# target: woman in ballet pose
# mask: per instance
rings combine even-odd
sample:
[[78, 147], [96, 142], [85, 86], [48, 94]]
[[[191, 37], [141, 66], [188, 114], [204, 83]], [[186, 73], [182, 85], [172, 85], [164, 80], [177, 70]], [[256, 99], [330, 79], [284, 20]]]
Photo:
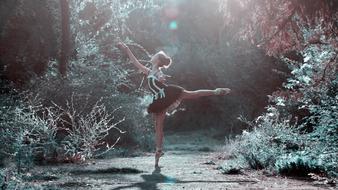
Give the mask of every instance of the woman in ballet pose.
[[179, 105], [182, 100], [191, 99], [207, 96], [223, 96], [230, 93], [231, 90], [228, 88], [218, 88], [214, 90], [203, 90], [189, 91], [179, 86], [173, 85], [169, 85], [165, 83], [165, 76], [160, 69], [164, 68], [168, 68], [172, 63], [172, 59], [168, 55], [161, 51], [152, 56], [150, 61], [152, 64], [152, 68], [148, 68], [141, 64], [131, 51], [125, 43], [119, 43], [118, 46], [122, 51], [126, 53], [129, 57], [134, 66], [147, 76], [148, 85], [149, 89], [153, 95], [153, 102], [149, 105], [148, 109], [148, 113], [152, 113], [154, 117], [155, 125], [156, 152], [155, 153], [155, 168], [159, 167], [158, 163], [161, 156], [163, 156], [163, 136], [164, 138], [163, 130], [163, 126], [166, 113], [171, 111], [175, 109]]

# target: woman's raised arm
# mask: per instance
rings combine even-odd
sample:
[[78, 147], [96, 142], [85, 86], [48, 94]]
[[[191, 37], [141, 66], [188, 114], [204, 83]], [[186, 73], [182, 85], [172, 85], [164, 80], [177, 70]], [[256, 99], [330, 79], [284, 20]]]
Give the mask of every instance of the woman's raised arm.
[[128, 55], [130, 59], [134, 65], [136, 67], [143, 73], [147, 75], [149, 74], [150, 69], [141, 64], [134, 55], [125, 43], [121, 42], [117, 44], [117, 46]]

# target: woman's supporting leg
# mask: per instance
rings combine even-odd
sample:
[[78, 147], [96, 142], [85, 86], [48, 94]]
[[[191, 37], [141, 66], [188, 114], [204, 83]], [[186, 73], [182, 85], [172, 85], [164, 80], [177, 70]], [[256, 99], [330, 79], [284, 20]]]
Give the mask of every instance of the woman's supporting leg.
[[209, 96], [220, 95], [225, 95], [229, 93], [230, 93], [231, 90], [228, 88], [218, 88], [214, 90], [202, 90], [190, 91], [184, 90], [182, 95], [182, 99], [195, 99], [201, 97]]
[[158, 113], [154, 114], [155, 120], [155, 137], [156, 145], [155, 162], [155, 167], [158, 167], [159, 158], [162, 156], [163, 142], [164, 135], [163, 132], [163, 127], [165, 116], [165, 112], [161, 112], [163, 113]]

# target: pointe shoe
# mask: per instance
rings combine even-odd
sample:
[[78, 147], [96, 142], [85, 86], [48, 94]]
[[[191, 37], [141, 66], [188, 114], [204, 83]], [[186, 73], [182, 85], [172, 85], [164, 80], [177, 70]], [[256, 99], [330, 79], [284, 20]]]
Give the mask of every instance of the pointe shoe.
[[215, 95], [225, 95], [230, 93], [231, 91], [231, 89], [227, 88], [219, 88], [215, 89]]
[[155, 157], [155, 168], [159, 168], [158, 161], [159, 163], [160, 156], [161, 158], [164, 154], [162, 150], [156, 150]]

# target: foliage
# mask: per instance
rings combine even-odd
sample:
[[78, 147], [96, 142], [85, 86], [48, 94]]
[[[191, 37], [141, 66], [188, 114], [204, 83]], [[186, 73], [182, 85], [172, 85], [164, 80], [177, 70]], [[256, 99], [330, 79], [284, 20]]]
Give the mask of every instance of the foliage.
[[[250, 167], [257, 169], [270, 168], [279, 173], [293, 175], [306, 175], [310, 173], [323, 173], [334, 178], [338, 176], [337, 160], [338, 138], [337, 133], [338, 129], [337, 120], [338, 111], [337, 90], [337, 22], [337, 8], [336, 1], [279, 1], [231, 1], [225, 1], [226, 16], [230, 18], [230, 23], [239, 18], [240, 35], [254, 44], [265, 49], [267, 54], [280, 58], [291, 70], [283, 89], [276, 91], [269, 97], [270, 103], [266, 113], [257, 118], [256, 122], [252, 123], [254, 130], [248, 133], [244, 132], [233, 145], [239, 149], [233, 152], [237, 158], [244, 159]], [[244, 14], [241, 18], [233, 17], [237, 14]]]
[[37, 185], [30, 185], [25, 183], [23, 177], [23, 175], [19, 174], [14, 171], [9, 170], [11, 169], [5, 168], [7, 169], [0, 169], [0, 185], [1, 189], [5, 190], [8, 189], [15, 189], [36, 190], [43, 189], [41, 186]]
[[16, 0], [12, 1], [1, 1], [0, 4], [0, 26], [0, 66], [3, 70], [3, 75], [8, 79], [15, 83], [17, 86], [21, 86], [31, 79], [35, 75], [42, 75], [46, 69], [49, 60], [54, 59], [58, 57], [58, 42], [60, 36], [56, 29], [58, 21], [58, 1], [51, 0], [41, 1], [34, 0], [30, 1], [20, 0]]
[[[117, 41], [125, 41], [142, 63], [148, 66], [149, 55], [162, 49], [173, 58], [174, 65], [165, 72], [173, 77], [168, 78], [168, 83], [181, 85], [190, 90], [201, 89], [213, 89], [219, 87], [230, 87], [233, 91], [233, 95], [224, 99], [214, 98], [203, 98], [191, 103], [187, 100], [185, 112], [173, 115], [168, 121], [168, 126], [177, 126], [181, 129], [203, 128], [207, 125], [214, 127], [220, 127], [223, 132], [230, 131], [237, 134], [244, 126], [235, 119], [239, 113], [248, 115], [251, 119], [257, 116], [267, 103], [265, 95], [271, 93], [282, 81], [282, 77], [275, 75], [271, 70], [279, 66], [272, 63], [276, 61], [266, 57], [262, 51], [248, 47], [248, 43], [238, 42], [233, 41], [234, 32], [232, 27], [223, 27], [223, 20], [222, 13], [216, 11], [220, 5], [214, 0], [194, 0], [174, 1], [152, 0], [143, 1], [125, 0], [108, 1], [104, 0], [90, 1], [91, 0], [80, 1], [76, 0], [68, 1], [70, 6], [71, 49], [67, 80], [61, 82], [56, 76], [61, 45], [61, 17], [59, 1], [49, 0], [45, 2], [16, 0], [0, 2], [5, 7], [13, 7], [13, 13], [8, 15], [9, 20], [5, 24], [1, 42], [6, 42], [0, 46], [1, 62], [4, 66], [4, 74], [12, 80], [19, 80], [23, 83], [30, 82], [48, 86], [53, 90], [46, 94], [46, 98], [40, 97], [46, 102], [52, 100], [58, 104], [64, 105], [66, 100], [70, 100], [71, 94], [80, 95], [89, 94], [94, 97], [89, 101], [99, 100], [101, 95], [105, 97], [110, 96], [105, 103], [109, 112], [122, 105], [121, 112], [125, 112], [124, 105], [133, 102], [133, 112], [142, 112], [138, 97], [146, 97], [145, 89], [139, 87], [143, 76], [137, 73], [126, 57], [114, 47]], [[129, 118], [122, 124], [129, 130], [126, 137], [139, 131], [143, 134], [149, 130], [149, 117], [140, 117], [135, 114]], [[138, 141], [142, 139], [147, 140], [142, 136], [132, 135], [132, 140]], [[146, 120], [144, 125], [130, 125], [126, 123], [135, 123]], [[10, 23], [17, 23], [15, 19], [27, 21], [23, 24], [16, 25]], [[225, 129], [219, 125], [220, 121], [227, 124]], [[209, 111], [205, 110], [205, 105], [218, 105], [208, 107]], [[170, 28], [171, 23], [177, 24], [176, 28]], [[28, 41], [24, 36], [32, 36]], [[39, 68], [41, 72], [31, 72]], [[44, 75], [54, 75], [49, 79]], [[11, 55], [11, 59], [7, 59], [7, 55]], [[13, 62], [14, 57], [20, 59]], [[108, 108], [107, 101], [112, 107]], [[197, 122], [192, 124], [191, 119]], [[39, 76], [43, 78], [36, 81]], [[40, 80], [46, 80], [44, 84]], [[18, 61], [18, 65], [13, 65]], [[150, 142], [140, 144], [150, 144]], [[4, 13], [9, 11], [0, 11]]]
[[[2, 103], [5, 104], [1, 108], [2, 117], [0, 125], [1, 142], [2, 142], [0, 157], [4, 160], [6, 158], [15, 159], [19, 173], [24, 169], [29, 169], [32, 165], [33, 147], [46, 143], [46, 148], [48, 144], [54, 142], [53, 138], [50, 142], [47, 141], [43, 142], [44, 140], [48, 140], [49, 132], [52, 134], [55, 130], [51, 127], [50, 130], [45, 128], [45, 122], [36, 115], [33, 107], [26, 107], [22, 102], [18, 102], [10, 98], [4, 97], [2, 94]], [[40, 137], [41, 141], [42, 144], [40, 144]], [[43, 138], [47, 136], [47, 139]]]
[[[69, 72], [66, 80], [58, 79], [58, 61], [54, 59], [50, 60], [45, 66], [45, 72], [38, 74], [30, 73], [30, 80], [25, 80], [25, 84], [24, 89], [29, 90], [33, 95], [38, 97], [41, 101], [42, 109], [53, 108], [56, 114], [62, 114], [59, 112], [70, 111], [69, 106], [73, 96], [77, 97], [73, 112], [68, 114], [80, 113], [90, 114], [92, 105], [99, 101], [103, 103], [98, 106], [96, 111], [103, 111], [102, 105], [104, 105], [105, 113], [113, 113], [118, 116], [112, 121], [117, 122], [126, 115], [124, 113], [135, 113], [129, 117], [120, 125], [127, 133], [122, 135], [122, 140], [124, 145], [131, 144], [139, 144], [143, 148], [149, 149], [151, 142], [149, 130], [150, 123], [149, 118], [144, 116], [144, 106], [140, 105], [143, 100], [136, 97], [144, 96], [144, 89], [140, 87], [141, 75], [136, 73], [131, 69], [131, 65], [127, 63], [126, 57], [121, 55], [119, 51], [113, 46], [120, 40], [126, 41], [137, 57], [141, 59], [149, 59], [149, 53], [141, 46], [131, 40], [132, 31], [127, 25], [127, 21], [131, 13], [139, 10], [143, 11], [150, 8], [156, 8], [156, 1], [101, 1], [70, 1], [71, 15], [71, 28], [74, 40], [72, 45], [74, 50], [71, 54], [71, 60], [69, 66]], [[60, 34], [60, 11], [57, 2], [48, 1], [46, 4], [40, 5], [45, 9], [50, 9], [54, 20], [49, 25], [56, 34]], [[30, 9], [35, 9], [28, 3], [17, 1], [15, 5], [15, 11], [21, 12], [23, 15], [28, 14]], [[115, 139], [119, 137], [113, 128], [105, 139], [110, 144], [115, 144]], [[65, 136], [64, 132], [58, 122], [58, 138]], [[1, 72], [9, 75], [6, 65]], [[74, 140], [82, 141], [78, 146], [84, 143], [82, 136], [81, 139], [69, 139]], [[5, 33], [10, 29], [12, 25], [8, 25], [9, 29], [5, 27]], [[117, 107], [121, 107], [118, 112], [113, 112]], [[56, 35], [57, 41], [60, 41], [60, 36]], [[73, 146], [73, 150], [82, 148]], [[45, 24], [43, 17], [41, 17], [42, 24]], [[94, 121], [86, 120], [87, 124]], [[54, 47], [59, 48], [59, 43]], [[80, 137], [76, 135], [67, 138], [75, 137]], [[11, 50], [15, 55], [16, 51]], [[3, 39], [7, 39], [6, 34]], [[141, 125], [139, 121], [144, 121]], [[71, 128], [69, 125], [65, 128]], [[76, 145], [71, 143], [72, 146]]]
[[[126, 42], [141, 62], [146, 63], [144, 60], [150, 60], [150, 53], [135, 41], [133, 37], [137, 31], [132, 30], [127, 23], [132, 13], [139, 11], [151, 11], [157, 8], [160, 1], [147, 1], [72, 1], [71, 6], [72, 11], [71, 22], [72, 33], [75, 34], [74, 46], [76, 50], [75, 59], [72, 63], [71, 73], [69, 73], [71, 90], [76, 94], [90, 94], [92, 99], [98, 100], [102, 98], [109, 112], [113, 111], [116, 107], [121, 107], [118, 117], [123, 117], [127, 115], [125, 122], [122, 123], [121, 128], [127, 132], [125, 136], [122, 136], [122, 143], [126, 144], [137, 143], [143, 148], [149, 149], [151, 141], [149, 130], [150, 123], [148, 118], [143, 113], [145, 109], [140, 103], [141, 100], [137, 97], [145, 95], [145, 90], [140, 85], [143, 76], [135, 72], [135, 69], [127, 61], [127, 57], [120, 52], [115, 46], [120, 40]], [[95, 93], [91, 91], [95, 88]]]
[[[173, 77], [169, 78], [169, 82], [180, 85], [189, 90], [206, 89], [214, 89], [220, 87], [228, 87], [232, 89], [232, 93], [228, 96], [224, 98], [220, 98], [210, 97], [197, 99], [193, 101], [186, 101], [182, 104], [186, 109], [168, 120], [168, 125], [173, 126], [180, 126], [179, 129], [192, 130], [206, 126], [218, 128], [222, 134], [239, 134], [245, 127], [242, 123], [236, 120], [239, 114], [243, 114], [252, 119], [258, 116], [264, 109], [267, 104], [266, 95], [272, 93], [276, 88], [282, 84], [284, 77], [274, 74], [273, 69], [287, 71], [287, 67], [275, 60], [266, 56], [264, 52], [257, 48], [252, 48], [248, 42], [236, 40], [236, 28], [231, 25], [224, 25], [224, 19], [221, 12], [215, 11], [219, 9], [219, 4], [214, 0], [186, 0], [177, 2], [168, 5], [177, 9], [179, 15], [172, 20], [177, 21], [178, 26], [177, 30], [160, 32], [157, 35], [163, 36], [165, 46], [163, 47], [173, 58], [173, 65], [166, 72]], [[218, 125], [221, 123], [225, 125]]]
[[[127, 133], [122, 134], [117, 134], [113, 128], [105, 139], [109, 144], [115, 144], [115, 139], [121, 137], [120, 145], [127, 146], [140, 145], [140, 148], [150, 149], [152, 142], [151, 133], [149, 133], [150, 127], [151, 126], [150, 119], [145, 113], [146, 107], [142, 103], [143, 99], [137, 97], [143, 94], [143, 90], [136, 90], [133, 92], [128, 94], [119, 92], [118, 83], [124, 80], [113, 74], [112, 69], [103, 69], [99, 66], [85, 67], [75, 61], [73, 61], [68, 78], [66, 81], [59, 79], [57, 75], [55, 75], [57, 68], [52, 66], [45, 77], [34, 80], [34, 82], [29, 85], [30, 92], [37, 95], [41, 99], [44, 106], [54, 106], [53, 102], [65, 110], [69, 110], [73, 98], [75, 100], [72, 112], [87, 114], [92, 110], [88, 109], [97, 102], [100, 101], [105, 107], [107, 113], [114, 113], [115, 117], [114, 122], [119, 122], [123, 117], [126, 120], [119, 125], [120, 129]], [[68, 123], [68, 127], [72, 126]], [[118, 111], [115, 110], [119, 107]]]
[[[310, 0], [257, 0], [221, 0], [222, 9], [227, 24], [233, 25], [239, 28], [237, 37], [251, 41], [253, 45], [264, 48], [268, 55], [277, 55], [284, 54], [291, 51], [301, 51], [310, 44], [333, 44], [337, 49], [338, 45], [336, 40], [337, 32], [337, 1], [333, 0], [324, 1]], [[307, 35], [303, 35], [305, 30], [309, 30], [313, 31]]]
[[245, 162], [240, 162], [244, 160], [234, 159], [232, 159], [225, 163], [221, 166], [218, 169], [224, 174], [238, 174], [242, 173], [243, 168], [247, 167], [247, 163]]
[[[114, 120], [113, 112], [108, 114], [105, 107], [102, 103], [97, 102], [93, 105], [86, 105], [88, 112], [84, 109], [82, 112], [74, 109], [74, 100], [67, 103], [67, 107], [63, 108], [59, 105], [55, 104], [49, 107], [43, 107], [35, 101], [29, 103], [21, 101], [19, 103], [10, 99], [3, 101], [7, 105], [1, 107], [1, 113], [3, 113], [0, 125], [0, 141], [5, 144], [0, 148], [0, 156], [2, 159], [6, 157], [15, 161], [18, 172], [28, 170], [34, 163], [34, 161], [51, 162], [59, 162], [70, 161], [74, 162], [83, 161], [102, 154], [110, 150], [115, 144], [108, 144], [105, 140], [111, 129], [115, 129], [122, 133], [122, 131], [115, 126], [123, 120], [118, 122]], [[62, 130], [65, 130], [64, 136], [60, 136]]]
[[[125, 120], [123, 119], [117, 122], [114, 122], [114, 115], [115, 111], [108, 113], [105, 106], [100, 102], [98, 102], [91, 106], [88, 113], [85, 112], [85, 107], [82, 111], [75, 108], [75, 101], [73, 95], [70, 102], [67, 102], [67, 106], [63, 108], [55, 104], [56, 109], [57, 109], [56, 113], [61, 113], [61, 119], [62, 129], [66, 131], [66, 135], [61, 144], [65, 153], [65, 157], [83, 161], [89, 158], [93, 158], [94, 157], [110, 151], [113, 147], [119, 140], [119, 137], [114, 144], [110, 145], [106, 142], [105, 143], [105, 138], [108, 136], [111, 129], [115, 129], [120, 133], [125, 133], [115, 126]], [[106, 149], [102, 153], [102, 147]]]
[[146, 97], [140, 97], [136, 98], [135, 95], [131, 95], [124, 94], [124, 95], [115, 97], [111, 99], [105, 99], [106, 104], [113, 104], [121, 106], [121, 108], [117, 116], [122, 117], [121, 115], [125, 115], [125, 121], [120, 124], [120, 128], [127, 132], [122, 136], [121, 134], [121, 144], [128, 147], [132, 149], [134, 148], [144, 150], [152, 151], [154, 147], [154, 143], [153, 128], [152, 118], [148, 115], [146, 107], [150, 103], [144, 103]]
[[[125, 71], [121, 70], [117, 63], [121, 63], [120, 57], [121, 59], [120, 53], [115, 46], [118, 42], [123, 41], [127, 43], [131, 43], [139, 47], [144, 51], [145, 50], [130, 38], [133, 34], [126, 22], [132, 12], [139, 9], [144, 10], [148, 8], [155, 8], [156, 4], [152, 0], [144, 1], [106, 1], [100, 0], [102, 1], [72, 1], [71, 4], [72, 13], [71, 18], [72, 21], [71, 26], [72, 32], [75, 36], [74, 42], [75, 54], [77, 62], [75, 63], [85, 66], [99, 66], [104, 69], [105, 68], [116, 73], [112, 73], [113, 76], [125, 76]], [[145, 51], [147, 58], [149, 58], [149, 53]], [[126, 61], [124, 58], [121, 62]]]
[[277, 122], [275, 117], [278, 117], [278, 113], [272, 109], [270, 113], [264, 116], [259, 117], [259, 118], [254, 124], [255, 126], [252, 132], [243, 131], [242, 135], [237, 137], [236, 141], [232, 142], [231, 149], [229, 149], [232, 155], [241, 160], [246, 161], [247, 165], [252, 168], [256, 169], [260, 169], [267, 168], [273, 166], [276, 161], [278, 157], [289, 152], [293, 150], [297, 150], [303, 146], [301, 137], [297, 135], [294, 129], [292, 128], [287, 120]]
[[[306, 176], [311, 173], [316, 173], [320, 174], [325, 173], [331, 176], [337, 176], [337, 163], [336, 148], [332, 142], [319, 143], [318, 138], [314, 138], [312, 133], [307, 133], [301, 132], [300, 127], [290, 124], [290, 120], [282, 119], [280, 118], [280, 114], [277, 109], [270, 107], [265, 115], [260, 116], [256, 121], [249, 123], [250, 125], [254, 127], [252, 131], [243, 131], [243, 134], [239, 136], [227, 145], [227, 151], [234, 158], [230, 162], [238, 165], [240, 162], [240, 168], [244, 168], [249, 167], [255, 169], [269, 169], [276, 173], [289, 175]], [[222, 170], [227, 171], [231, 168], [238, 168], [238, 166], [233, 166], [226, 161]], [[327, 147], [327, 144], [332, 144], [332, 147]], [[325, 146], [325, 151], [322, 150]]]

